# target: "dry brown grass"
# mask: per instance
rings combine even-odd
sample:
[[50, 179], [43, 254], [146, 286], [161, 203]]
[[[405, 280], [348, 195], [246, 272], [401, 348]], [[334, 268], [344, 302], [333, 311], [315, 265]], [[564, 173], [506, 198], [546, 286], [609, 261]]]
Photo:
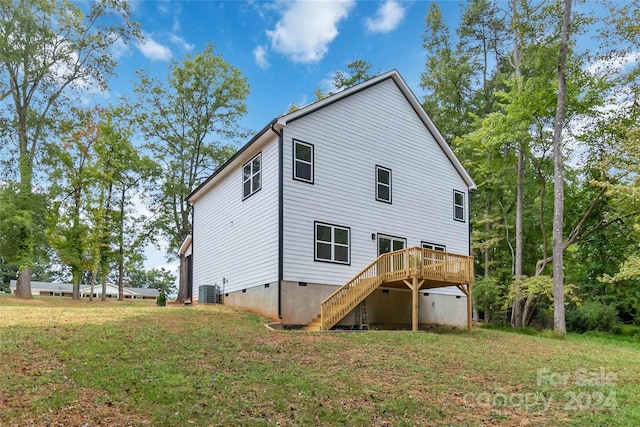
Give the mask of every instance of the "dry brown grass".
[[[268, 320], [241, 310], [221, 306], [159, 307], [147, 303], [110, 301], [103, 303], [75, 302], [47, 299], [25, 302], [0, 296], [0, 356], [3, 368], [0, 378], [0, 425], [75, 426], [90, 425], [221, 425], [319, 425], [380, 426], [427, 425], [502, 425], [506, 426], [571, 425], [640, 425], [640, 345], [572, 336], [565, 340], [478, 329], [472, 334], [393, 331], [371, 331], [364, 333], [309, 333], [294, 331], [269, 331], [262, 325]], [[602, 368], [617, 375], [615, 387], [591, 388], [572, 384], [554, 388], [536, 385], [536, 372], [543, 367], [559, 373], [571, 373], [582, 368], [594, 372]], [[482, 395], [543, 393], [556, 399], [549, 408], [526, 408], [519, 404], [483, 405], [471, 397]], [[617, 393], [617, 409], [567, 408], [566, 393], [592, 393], [601, 391]]]

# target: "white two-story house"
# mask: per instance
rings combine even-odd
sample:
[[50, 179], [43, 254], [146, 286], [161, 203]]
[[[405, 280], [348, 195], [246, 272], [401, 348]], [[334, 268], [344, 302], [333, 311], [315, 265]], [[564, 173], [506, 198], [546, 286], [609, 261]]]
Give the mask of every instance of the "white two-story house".
[[[476, 186], [397, 71], [393, 70], [271, 121], [187, 198], [193, 206], [193, 234], [182, 250], [190, 256], [190, 290], [195, 300], [201, 285], [218, 285], [224, 296], [224, 303], [247, 308], [288, 325], [304, 325], [333, 308], [320, 303], [348, 282], [347, 288], [358, 291], [332, 304], [339, 309], [330, 324], [325, 322], [320, 329], [326, 329], [337, 323], [348, 326], [362, 321], [363, 303], [369, 325], [401, 325], [431, 323], [469, 325], [469, 296], [474, 267], [470, 256], [469, 193]], [[405, 249], [392, 259], [382, 254]]]

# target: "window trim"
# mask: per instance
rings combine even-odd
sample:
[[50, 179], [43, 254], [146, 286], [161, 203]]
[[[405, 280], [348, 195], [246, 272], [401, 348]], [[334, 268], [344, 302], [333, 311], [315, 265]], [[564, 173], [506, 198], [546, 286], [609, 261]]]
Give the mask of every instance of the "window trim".
[[[392, 204], [392, 169], [384, 167], [376, 164], [375, 169], [375, 185], [376, 183], [375, 192], [376, 200], [385, 203]], [[378, 177], [378, 170], [383, 170], [389, 172], [389, 184], [379, 182]], [[379, 196], [379, 185], [388, 186], [389, 190], [389, 199], [387, 200]]]
[[[314, 261], [319, 262], [323, 262], [335, 264], [346, 265], [351, 265], [351, 229], [350, 227], [319, 221], [314, 221], [314, 239], [313, 243], [314, 247]], [[318, 258], [317, 249], [317, 244], [318, 242], [317, 237], [318, 233], [317, 233], [319, 224], [321, 226], [330, 227], [332, 230], [332, 238], [331, 245], [332, 259], [330, 260], [322, 258]], [[347, 262], [335, 260], [335, 252], [334, 248], [336, 244], [335, 241], [335, 228], [347, 230], [348, 234], [347, 254], [348, 260]], [[326, 242], [322, 241], [322, 243], [328, 243]], [[342, 243], [338, 245], [343, 246]]]
[[[296, 139], [292, 139], [292, 179], [298, 181], [308, 183], [314, 186], [315, 164], [315, 148], [313, 144], [302, 141]], [[297, 172], [296, 164], [298, 161], [306, 163], [309, 163], [301, 159], [297, 159], [296, 154], [296, 144], [299, 144], [310, 147], [311, 151], [311, 160], [310, 164], [311, 168], [311, 179], [309, 180], [296, 176], [296, 170]]]
[[[437, 244], [426, 241], [421, 241], [421, 246], [422, 248], [434, 250], [434, 251], [447, 252], [446, 247], [446, 245]], [[436, 249], [436, 247], [441, 248], [442, 248], [442, 250]], [[425, 247], [426, 245], [430, 246], [432, 247]]]
[[[250, 197], [254, 194], [262, 189], [262, 178], [263, 164], [261, 154], [263, 153], [260, 151], [242, 166], [241, 171], [242, 185], [242, 189], [243, 201]], [[259, 157], [260, 159], [260, 169], [256, 175], [253, 171], [253, 161]], [[251, 165], [251, 174], [248, 180], [245, 180], [244, 174], [244, 170], [247, 165]], [[257, 190], [253, 188], [253, 178], [257, 175], [259, 176], [259, 182]], [[245, 195], [244, 190], [244, 186], [247, 181], [251, 182], [250, 183], [250, 193], [247, 195]]]
[[[466, 200], [465, 194], [463, 191], [455, 190], [454, 188], [453, 193], [453, 218], [455, 221], [462, 222], [466, 222], [465, 215], [466, 208], [465, 204], [465, 198]], [[456, 208], [461, 208], [462, 210], [462, 218], [458, 218], [456, 215]], [[459, 193], [462, 197], [462, 204], [456, 204], [456, 195], [458, 195]]]
[[402, 241], [404, 242], [404, 246], [403, 250], [407, 248], [407, 238], [399, 237], [400, 236], [395, 236], [384, 233], [378, 233], [376, 234], [377, 256], [383, 255], [380, 252], [380, 238], [386, 238], [390, 240], [391, 240], [391, 247], [393, 250], [393, 241]]

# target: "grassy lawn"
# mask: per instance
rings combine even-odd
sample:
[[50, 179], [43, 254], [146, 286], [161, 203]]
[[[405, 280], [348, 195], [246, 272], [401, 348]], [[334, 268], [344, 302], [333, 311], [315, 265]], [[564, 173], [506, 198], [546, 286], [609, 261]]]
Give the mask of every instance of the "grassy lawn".
[[263, 326], [266, 320], [254, 314], [222, 306], [158, 307], [147, 302], [75, 302], [58, 298], [40, 298], [27, 302], [0, 295], [0, 425], [113, 425], [220, 426], [243, 425], [337, 425], [341, 426], [486, 425], [640, 425], [640, 342], [571, 335], [563, 340], [545, 336], [534, 336], [477, 328], [473, 333], [443, 332], [370, 331], [362, 333], [310, 333], [294, 331], [271, 331]]

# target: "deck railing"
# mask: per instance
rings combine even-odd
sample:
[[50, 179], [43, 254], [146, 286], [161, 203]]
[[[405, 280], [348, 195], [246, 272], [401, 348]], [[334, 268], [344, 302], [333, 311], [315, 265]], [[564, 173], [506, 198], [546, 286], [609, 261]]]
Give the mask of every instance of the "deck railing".
[[380, 256], [357, 275], [333, 293], [321, 303], [321, 330], [328, 330], [343, 318], [377, 288], [384, 283], [400, 281], [415, 277], [436, 282], [442, 282], [454, 284], [464, 284], [473, 282], [473, 261], [472, 257], [417, 247], [413, 247], [384, 254]]

